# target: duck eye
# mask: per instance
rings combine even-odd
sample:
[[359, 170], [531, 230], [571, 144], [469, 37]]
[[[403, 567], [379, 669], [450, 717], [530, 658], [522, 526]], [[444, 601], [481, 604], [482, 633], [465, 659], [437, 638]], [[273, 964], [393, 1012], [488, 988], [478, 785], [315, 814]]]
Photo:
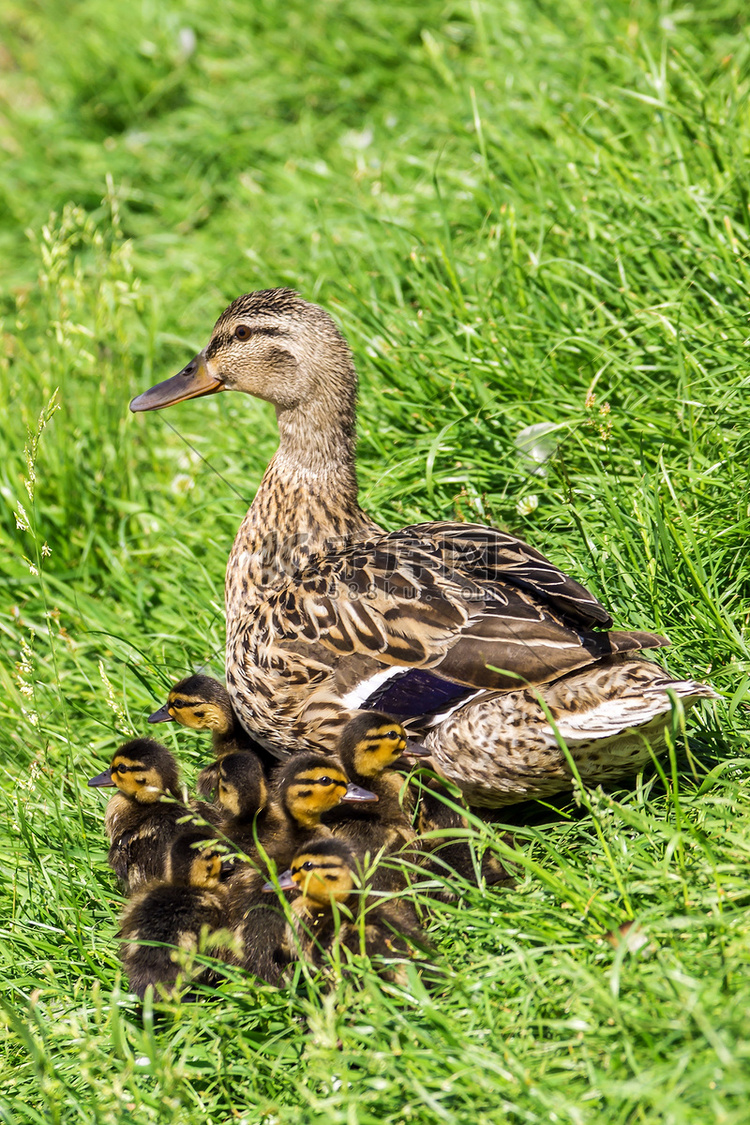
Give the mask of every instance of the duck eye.
[[312, 861], [307, 861], [302, 864], [302, 870], [308, 871], [313, 870], [315, 865]]
[[333, 784], [332, 778], [325, 776], [318, 779], [318, 783], [321, 785], [325, 785], [327, 786]]
[[392, 730], [387, 733], [386, 738], [393, 740], [398, 740], [400, 736], [398, 732], [394, 730]]
[[240, 325], [235, 328], [234, 334], [237, 339], [242, 340], [246, 340], [251, 334], [250, 329], [245, 325]]

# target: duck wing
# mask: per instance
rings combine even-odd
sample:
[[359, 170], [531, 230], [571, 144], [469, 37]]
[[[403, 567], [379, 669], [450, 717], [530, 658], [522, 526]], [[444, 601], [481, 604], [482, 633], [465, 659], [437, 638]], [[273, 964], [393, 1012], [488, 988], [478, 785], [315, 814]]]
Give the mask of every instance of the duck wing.
[[568, 618], [590, 628], [598, 626], [608, 628], [613, 624], [610, 614], [591, 593], [526, 543], [504, 532], [482, 525], [447, 522], [430, 522], [405, 528], [388, 536], [389, 541], [402, 545], [408, 551], [417, 541], [422, 552], [478, 582], [491, 585], [496, 582], [514, 585], [527, 592], [534, 598], [554, 607]]
[[251, 655], [251, 660], [279, 670], [288, 687], [296, 674], [305, 679], [308, 692], [323, 683], [329, 700], [333, 676], [338, 704], [348, 709], [377, 707], [402, 718], [450, 709], [482, 689], [507, 690], [528, 683], [544, 683], [610, 655], [669, 643], [651, 633], [597, 631], [592, 626], [610, 621], [609, 615], [587, 591], [525, 544], [492, 529], [453, 524], [423, 524], [312, 558], [308, 566], [271, 594], [248, 625], [263, 642]]

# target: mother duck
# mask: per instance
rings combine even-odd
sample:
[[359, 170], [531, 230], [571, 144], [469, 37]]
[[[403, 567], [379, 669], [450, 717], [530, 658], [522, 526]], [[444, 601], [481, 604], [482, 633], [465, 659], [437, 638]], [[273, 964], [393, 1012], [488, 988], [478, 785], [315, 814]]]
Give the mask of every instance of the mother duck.
[[560, 743], [563, 739], [583, 780], [595, 784], [635, 772], [661, 743], [671, 707], [669, 691], [687, 702], [714, 692], [698, 682], [673, 680], [659, 665], [630, 654], [667, 644], [667, 639], [647, 632], [613, 631], [610, 614], [588, 591], [523, 542], [492, 527], [433, 521], [386, 533], [359, 507], [355, 462], [356, 375], [348, 345], [328, 314], [289, 289], [270, 289], [240, 296], [220, 315], [206, 347], [180, 372], [132, 400], [133, 412], [163, 408], [193, 398], [233, 389], [273, 403], [281, 441], [235, 539], [226, 572], [227, 684], [235, 710], [246, 729], [280, 757], [292, 750], [330, 750], [354, 711], [375, 708], [398, 718], [423, 739], [438, 772], [460, 787], [472, 805], [498, 806], [571, 788], [572, 770]]

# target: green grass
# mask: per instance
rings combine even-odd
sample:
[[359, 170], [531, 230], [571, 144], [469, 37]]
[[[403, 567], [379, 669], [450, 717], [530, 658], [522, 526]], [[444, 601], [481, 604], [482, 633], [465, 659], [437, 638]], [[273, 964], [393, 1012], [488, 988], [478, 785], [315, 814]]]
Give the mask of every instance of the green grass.
[[[749, 672], [750, 380], [747, 375], [750, 26], [740, 0], [593, 4], [481, 0], [401, 5], [371, 0], [115, 5], [101, 0], [24, 2], [4, 7], [0, 83], [0, 251], [3, 255], [0, 470], [0, 720], [3, 732], [0, 849], [0, 1121], [17, 1123], [141, 1121], [287, 1123], [691, 1123], [748, 1121]], [[597, 592], [622, 625], [663, 629], [671, 638], [670, 669], [710, 680], [724, 700], [692, 712], [670, 760], [616, 795], [595, 794], [551, 824], [514, 814], [522, 868], [516, 890], [473, 891], [461, 907], [439, 907], [428, 930], [448, 968], [438, 990], [383, 991], [367, 965], [327, 994], [301, 979], [285, 992], [228, 982], [220, 998], [139, 1017], [119, 975], [114, 935], [120, 902], [105, 859], [101, 797], [84, 786], [120, 739], [139, 731], [173, 679], [205, 663], [222, 670], [222, 575], [230, 542], [276, 443], [271, 409], [240, 396], [222, 396], [153, 416], [129, 416], [129, 397], [179, 369], [206, 337], [220, 309], [241, 291], [287, 283], [331, 309], [352, 343], [361, 377], [359, 468], [364, 504], [385, 527], [433, 517], [484, 519], [524, 537]], [[554, 427], [542, 473], [517, 448], [519, 431], [542, 422]], [[191, 779], [206, 748], [183, 732], [166, 732]], [[606, 933], [632, 918], [646, 940], [607, 941]]]

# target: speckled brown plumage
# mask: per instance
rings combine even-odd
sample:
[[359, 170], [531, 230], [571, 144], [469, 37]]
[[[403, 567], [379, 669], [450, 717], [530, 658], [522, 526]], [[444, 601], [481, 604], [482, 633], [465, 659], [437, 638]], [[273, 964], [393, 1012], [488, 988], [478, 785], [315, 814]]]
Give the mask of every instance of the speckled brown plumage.
[[437, 731], [427, 735], [425, 743], [439, 772], [460, 786], [469, 805], [497, 807], [524, 799], [548, 797], [571, 788], [573, 773], [544, 707], [548, 712], [575, 763], [584, 785], [608, 784], [638, 771], [651, 757], [651, 752], [663, 749], [664, 729], [671, 711], [668, 689], [687, 703], [702, 697], [716, 697], [709, 687], [690, 681], [676, 681], [654, 662], [617, 657], [540, 688], [526, 688], [502, 694], [487, 693], [446, 720]]
[[[155, 409], [202, 394], [235, 389], [275, 404], [281, 441], [231, 549], [226, 576], [227, 686], [240, 721], [274, 752], [329, 749], [354, 711], [378, 707], [430, 738], [435, 763], [474, 800], [491, 806], [534, 795], [534, 721], [522, 777], [503, 752], [509, 693], [513, 710], [521, 684], [548, 685], [577, 671], [594, 673], [607, 698], [624, 683], [621, 674], [607, 680], [614, 656], [668, 643], [653, 633], [615, 631], [606, 609], [586, 590], [525, 543], [494, 529], [471, 524], [425, 523], [386, 534], [359, 508], [354, 460], [356, 378], [348, 347], [328, 314], [286, 289], [241, 296], [220, 316], [207, 347], [178, 375], [132, 401], [132, 410]], [[598, 781], [623, 768], [615, 731], [608, 725], [597, 765], [595, 737], [575, 742], [572, 753], [592, 766], [586, 775]], [[670, 705], [663, 686], [670, 678], [661, 671], [662, 687], [649, 690], [640, 725], [646, 726]], [[710, 692], [686, 680], [681, 690], [685, 703]], [[551, 772], [545, 767], [539, 775], [538, 796], [549, 792]], [[619, 732], [630, 740], [626, 721]], [[490, 745], [499, 756], [493, 765]]]

